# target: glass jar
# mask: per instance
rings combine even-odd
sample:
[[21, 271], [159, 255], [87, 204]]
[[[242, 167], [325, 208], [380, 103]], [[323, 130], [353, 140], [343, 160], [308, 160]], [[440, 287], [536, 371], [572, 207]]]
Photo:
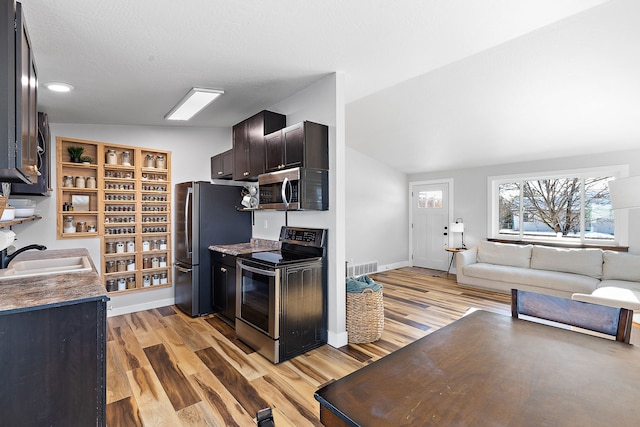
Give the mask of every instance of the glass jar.
[[150, 242], [146, 240], [142, 242], [142, 250], [145, 251], [149, 251], [150, 249]]
[[73, 181], [73, 176], [64, 176], [63, 179], [63, 187], [72, 187], [74, 186]]
[[126, 245], [126, 252], [135, 252], [135, 243], [132, 241], [128, 241]]
[[108, 292], [113, 292], [118, 290], [117, 287], [117, 285], [115, 279], [111, 279], [106, 281], [106, 288]]
[[126, 271], [126, 264], [125, 260], [118, 260], [116, 264], [116, 271], [118, 272], [122, 272]]
[[72, 216], [65, 216], [64, 218], [63, 231], [65, 233], [75, 233], [76, 231], [76, 227], [74, 221], [74, 217]]
[[106, 273], [112, 273], [116, 272], [116, 266], [115, 261], [110, 260], [112, 261], [106, 261]]
[[155, 167], [158, 169], [166, 169], [166, 164], [165, 159], [163, 155], [157, 155], [155, 163]]
[[76, 176], [75, 181], [75, 187], [78, 188], [85, 188], [85, 177], [83, 176]]
[[151, 243], [151, 250], [159, 250], [159, 244], [158, 240], [152, 240]]
[[151, 262], [150, 258], [146, 257], [144, 258], [143, 259], [143, 269], [147, 269], [151, 268]]
[[76, 232], [80, 233], [84, 233], [87, 232], [87, 226], [85, 221], [78, 221], [76, 225]]
[[118, 290], [121, 291], [126, 289], [126, 279], [124, 278], [119, 278], [117, 282]]
[[159, 259], [159, 267], [166, 267], [167, 265], [167, 260], [166, 256], [161, 256]]
[[150, 285], [150, 276], [148, 275], [144, 275], [143, 278], [143, 287], [149, 287]]
[[131, 161], [130, 152], [128, 151], [123, 151], [121, 154], [122, 160], [121, 164], [124, 166], [131, 166]]
[[144, 166], [148, 168], [153, 168], [155, 163], [154, 160], [154, 156], [151, 154], [147, 154], [145, 157], [145, 162]]
[[126, 278], [127, 282], [127, 289], [134, 289], [136, 286], [135, 277], [133, 276]]
[[96, 231], [96, 226], [94, 225], [88, 225], [87, 232], [95, 233], [97, 230]]
[[135, 264], [135, 260], [133, 259], [129, 259], [131, 260], [127, 260], [126, 265], [127, 272], [128, 271], [134, 271], [136, 268]]
[[160, 284], [166, 284], [168, 283], [168, 279], [166, 271], [165, 273], [161, 273], [160, 280]]
[[151, 260], [151, 267], [154, 268], [159, 268], [160, 266], [160, 262], [158, 257], [153, 257]]
[[117, 157], [116, 150], [112, 149], [108, 149], [106, 154], [105, 155], [105, 160], [106, 164], [112, 165], [116, 165], [117, 163]]
[[159, 285], [160, 283], [160, 276], [157, 274], [153, 274], [152, 277], [152, 285]]
[[117, 242], [116, 245], [116, 253], [124, 253], [124, 251], [125, 247], [124, 242]]
[[91, 176], [90, 176], [86, 178], [86, 188], [95, 189], [96, 187], [96, 181], [95, 177]]
[[105, 245], [105, 253], [107, 254], [111, 254], [115, 253], [115, 242], [106, 242]]
[[160, 250], [167, 250], [167, 240], [165, 239], [161, 239], [160, 242], [160, 246], [159, 244]]

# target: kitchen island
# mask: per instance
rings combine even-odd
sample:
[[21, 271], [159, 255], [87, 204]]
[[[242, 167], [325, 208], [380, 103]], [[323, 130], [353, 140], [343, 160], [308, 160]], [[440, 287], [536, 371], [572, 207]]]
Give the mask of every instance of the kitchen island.
[[[106, 380], [106, 304], [108, 297], [92, 262], [92, 270], [26, 277], [4, 278], [0, 280], [0, 376], [2, 380], [0, 387], [0, 411], [3, 421], [10, 425], [31, 426], [54, 425], [105, 425]], [[90, 258], [86, 249], [66, 249], [62, 250], [30, 251], [18, 255], [8, 266], [20, 261], [85, 256]]]

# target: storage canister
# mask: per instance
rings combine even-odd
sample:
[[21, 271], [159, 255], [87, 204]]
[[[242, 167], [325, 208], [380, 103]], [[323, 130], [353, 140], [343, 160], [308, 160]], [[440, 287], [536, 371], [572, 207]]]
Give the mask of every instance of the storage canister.
[[91, 176], [90, 176], [86, 178], [86, 188], [95, 189], [96, 187], [96, 181], [95, 177]]
[[143, 287], [149, 287], [150, 285], [150, 276], [148, 275], [144, 275], [143, 278]]
[[132, 276], [127, 278], [127, 289], [133, 289], [136, 287], [135, 278], [136, 277]]
[[105, 155], [105, 162], [108, 164], [112, 165], [116, 165], [117, 163], [117, 157], [116, 150], [112, 149], [108, 149], [106, 154]]
[[124, 253], [125, 249], [125, 247], [124, 242], [119, 241], [119, 242], [116, 243], [116, 253]]
[[131, 166], [131, 161], [130, 152], [128, 151], [123, 151], [121, 155], [122, 157], [122, 163], [120, 163], [124, 166]]
[[154, 166], [154, 156], [151, 154], [147, 154], [145, 157], [145, 164], [144, 166], [148, 168], [153, 168]]
[[127, 271], [134, 271], [135, 269], [135, 260], [133, 259], [129, 259], [131, 260], [127, 260], [126, 267], [127, 265]]
[[151, 264], [152, 268], [158, 268], [160, 267], [159, 258], [157, 257], [153, 257], [151, 260]]
[[116, 272], [116, 266], [115, 261], [107, 261], [106, 264], [106, 273], [112, 273]]
[[160, 278], [158, 274], [154, 274], [152, 277], [152, 285], [159, 285], [160, 283]]
[[135, 252], [135, 243], [132, 241], [128, 241], [126, 247], [126, 251], [129, 252]]
[[161, 240], [160, 241], [160, 250], [166, 250], [167, 248], [167, 240], [163, 239]]
[[76, 231], [76, 227], [74, 223], [74, 217], [72, 216], [65, 216], [64, 218], [63, 231], [65, 233], [75, 233]]
[[149, 251], [150, 249], [150, 242], [145, 240], [145, 241], [142, 242], [142, 250], [145, 251]]
[[76, 225], [76, 232], [81, 233], [87, 232], [87, 226], [85, 221], [78, 221]]
[[113, 292], [118, 290], [117, 285], [115, 279], [111, 279], [106, 281], [106, 288], [108, 292]]
[[116, 264], [116, 268], [117, 272], [122, 272], [126, 271], [126, 264], [125, 260], [118, 260]]
[[106, 242], [105, 245], [105, 253], [107, 254], [111, 254], [115, 253], [115, 242]]
[[119, 278], [117, 282], [118, 284], [118, 290], [121, 291], [126, 289], [126, 279], [124, 278]]
[[159, 262], [159, 267], [166, 267], [167, 265], [167, 260], [166, 256], [161, 256]]
[[151, 262], [150, 258], [146, 257], [144, 258], [143, 259], [143, 269], [146, 269], [151, 268]]
[[78, 188], [85, 188], [85, 177], [83, 176], [76, 176], [75, 181], [75, 187]]
[[163, 155], [157, 155], [155, 164], [156, 168], [161, 169], [165, 169], [166, 167], [165, 159]]
[[168, 282], [167, 273], [165, 272], [166, 273], [162, 273], [160, 279], [160, 284], [167, 284]]

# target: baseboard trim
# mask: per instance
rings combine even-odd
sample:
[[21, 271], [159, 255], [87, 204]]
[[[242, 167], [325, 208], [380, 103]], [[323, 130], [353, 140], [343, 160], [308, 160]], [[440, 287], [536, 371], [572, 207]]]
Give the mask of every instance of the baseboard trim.
[[176, 300], [173, 298], [166, 298], [168, 299], [156, 300], [139, 304], [135, 304], [114, 308], [108, 301], [107, 306], [107, 317], [111, 317], [141, 311], [162, 307], [174, 305]]

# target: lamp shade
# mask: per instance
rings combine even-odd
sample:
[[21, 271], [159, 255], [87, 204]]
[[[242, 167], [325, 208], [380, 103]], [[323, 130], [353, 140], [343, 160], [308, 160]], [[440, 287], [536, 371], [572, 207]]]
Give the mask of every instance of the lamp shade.
[[450, 223], [449, 230], [450, 232], [457, 233], [463, 233], [464, 231], [464, 223], [458, 222], [454, 223]]
[[611, 201], [613, 209], [640, 208], [640, 176], [632, 176], [634, 177], [623, 178], [610, 181], [608, 183]]

